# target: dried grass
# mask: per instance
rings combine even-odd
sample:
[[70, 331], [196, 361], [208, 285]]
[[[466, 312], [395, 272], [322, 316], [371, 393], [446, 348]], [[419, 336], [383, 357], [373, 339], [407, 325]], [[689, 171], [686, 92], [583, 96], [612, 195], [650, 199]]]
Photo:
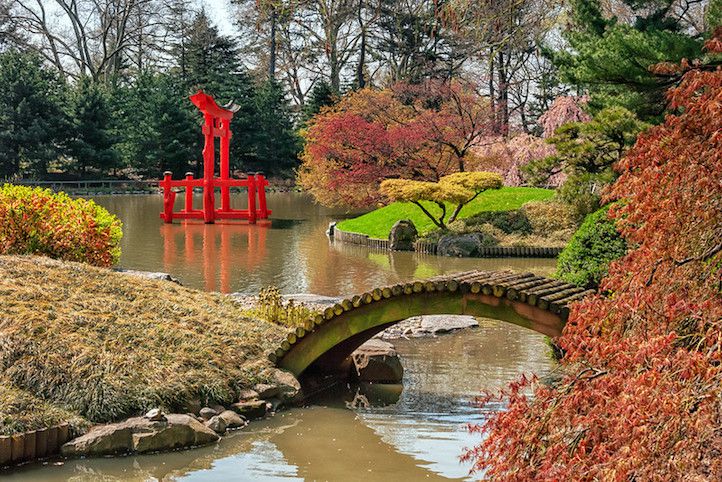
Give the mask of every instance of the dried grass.
[[147, 280], [77, 263], [66, 263], [39, 257], [0, 256], [0, 382], [25, 390], [39, 398], [67, 408], [93, 422], [116, 420], [158, 406], [171, 410], [181, 410], [193, 401], [227, 403], [235, 401], [239, 390], [264, 380], [265, 370], [270, 367], [263, 354], [282, 339], [283, 329], [266, 321], [246, 319], [240, 306], [229, 297], [189, 289], [168, 282]]

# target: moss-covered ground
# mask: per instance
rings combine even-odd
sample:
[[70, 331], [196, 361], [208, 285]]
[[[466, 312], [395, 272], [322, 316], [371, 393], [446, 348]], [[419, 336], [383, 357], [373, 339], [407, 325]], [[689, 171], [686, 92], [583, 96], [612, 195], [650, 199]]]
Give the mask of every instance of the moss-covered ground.
[[[422, 237], [435, 229], [435, 225], [415, 204], [396, 202], [357, 217], [339, 222], [337, 227], [344, 231], [365, 234], [373, 238], [386, 239], [394, 223], [402, 219], [407, 219], [413, 222]], [[473, 201], [464, 207], [460, 213], [459, 219], [466, 218], [483, 211], [503, 211], [517, 209], [529, 201], [537, 201], [549, 199], [554, 196], [554, 191], [545, 189], [520, 187], [505, 187], [498, 190], [492, 190], [484, 192]], [[430, 202], [423, 202], [424, 206], [435, 215], [440, 214], [441, 210], [438, 206]], [[449, 206], [447, 212], [453, 211], [453, 207]]]
[[185, 288], [170, 282], [149, 280], [77, 263], [66, 263], [33, 256], [0, 256], [0, 435], [47, 426], [65, 420], [77, 424], [118, 420], [157, 406], [175, 412], [193, 403], [230, 403], [237, 400], [239, 390], [265, 380], [270, 365], [263, 354], [281, 341], [284, 331], [279, 325], [248, 318], [241, 307], [229, 297]]

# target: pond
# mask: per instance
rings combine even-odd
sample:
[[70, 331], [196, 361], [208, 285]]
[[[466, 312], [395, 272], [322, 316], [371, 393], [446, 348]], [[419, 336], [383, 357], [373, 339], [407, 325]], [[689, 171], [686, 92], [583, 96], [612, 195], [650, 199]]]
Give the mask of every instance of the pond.
[[[403, 386], [349, 387], [341, 393], [330, 393], [305, 407], [288, 410], [226, 437], [216, 445], [188, 451], [130, 457], [69, 460], [62, 465], [32, 464], [4, 476], [8, 480], [39, 481], [80, 480], [178, 480], [201, 481], [230, 480], [362, 480], [366, 481], [467, 479], [469, 466], [458, 462], [463, 449], [478, 443], [479, 437], [467, 434], [465, 423], [482, 423], [490, 410], [503, 409], [497, 406], [476, 407], [472, 401], [483, 392], [500, 388], [523, 373], [543, 375], [554, 369], [543, 336], [512, 324], [481, 319], [479, 328], [436, 337], [393, 340], [405, 369]], [[120, 217], [124, 224], [122, 267], [171, 273], [186, 285], [209, 291], [255, 293], [264, 286], [275, 285], [284, 293], [312, 293], [331, 296], [357, 293], [377, 286], [458, 271], [476, 269], [510, 269], [548, 275], [554, 270], [554, 260], [532, 259], [456, 259], [406, 253], [390, 253], [330, 243], [324, 233], [330, 221], [343, 217], [345, 213], [317, 207], [308, 197], [295, 193], [270, 193], [271, 221], [253, 226], [242, 224], [163, 224], [159, 218], [161, 196], [101, 196], [95, 200]]]

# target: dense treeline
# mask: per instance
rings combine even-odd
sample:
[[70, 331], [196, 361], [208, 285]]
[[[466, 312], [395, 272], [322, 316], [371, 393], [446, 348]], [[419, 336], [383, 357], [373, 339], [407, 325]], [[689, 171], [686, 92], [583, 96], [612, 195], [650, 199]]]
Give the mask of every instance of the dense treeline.
[[469, 0], [232, 0], [228, 13], [235, 26], [236, 36], [221, 35], [195, 3], [187, 0], [40, 1], [0, 0], [0, 88], [6, 93], [2, 101], [0, 176], [46, 176], [48, 171], [83, 176], [106, 174], [156, 176], [163, 170], [196, 170], [200, 151], [199, 119], [186, 96], [201, 87], [224, 103], [233, 100], [242, 106], [233, 125], [233, 168], [290, 174], [301, 148], [296, 132], [323, 106], [331, 104], [351, 90], [389, 87], [400, 82], [415, 84], [431, 81], [469, 81], [490, 104], [490, 133], [506, 138], [519, 134], [540, 135], [546, 128], [537, 120], [560, 95], [590, 94], [586, 108], [592, 115], [609, 107], [623, 107], [644, 122], [658, 123], [667, 103], [662, 93], [680, 77], [650, 74], [649, 65], [695, 58], [721, 12], [715, 1], [663, 0], [566, 1], [532, 0], [473, 1]]
[[88, 67], [72, 75], [43, 58], [42, 52], [6, 39], [5, 51], [0, 54], [0, 112], [0, 178], [23, 177], [46, 178], [51, 172], [76, 177], [97, 177], [130, 175], [156, 177], [166, 169], [178, 176], [189, 170], [198, 174], [203, 139], [200, 129], [201, 117], [187, 97], [199, 87], [214, 95], [221, 104], [232, 100], [241, 107], [232, 124], [233, 136], [231, 157], [233, 169], [252, 171], [260, 170], [274, 174], [286, 172], [295, 164], [298, 147], [289, 105], [280, 84], [273, 80], [256, 80], [243, 65], [238, 47], [234, 39], [219, 34], [217, 28], [211, 25], [204, 11], [195, 14], [182, 37], [170, 45], [166, 66], [140, 64], [133, 69], [128, 63], [125, 68], [99, 74], [97, 68]]

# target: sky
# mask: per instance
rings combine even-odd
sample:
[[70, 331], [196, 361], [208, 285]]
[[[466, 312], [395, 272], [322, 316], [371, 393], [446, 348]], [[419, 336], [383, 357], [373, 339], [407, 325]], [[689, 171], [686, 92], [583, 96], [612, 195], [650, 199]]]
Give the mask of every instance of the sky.
[[237, 31], [233, 25], [231, 19], [231, 9], [229, 0], [197, 0], [198, 4], [205, 7], [206, 10], [215, 25], [219, 28], [219, 32], [224, 35], [236, 35]]

